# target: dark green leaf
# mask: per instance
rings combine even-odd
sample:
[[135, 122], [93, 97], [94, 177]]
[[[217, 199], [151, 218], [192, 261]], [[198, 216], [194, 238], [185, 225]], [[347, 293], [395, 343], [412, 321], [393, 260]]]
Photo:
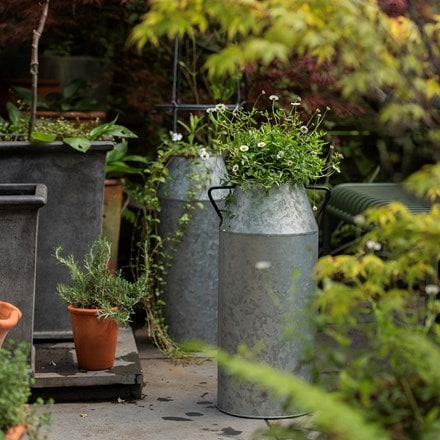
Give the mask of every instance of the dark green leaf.
[[130, 130], [125, 127], [115, 124], [114, 121], [102, 124], [94, 128], [90, 133], [91, 139], [98, 139], [104, 136], [111, 136], [123, 138], [137, 138], [137, 135]]
[[13, 125], [17, 124], [22, 115], [20, 111], [13, 103], [9, 102], [5, 104], [7, 109], [9, 119], [12, 125]]

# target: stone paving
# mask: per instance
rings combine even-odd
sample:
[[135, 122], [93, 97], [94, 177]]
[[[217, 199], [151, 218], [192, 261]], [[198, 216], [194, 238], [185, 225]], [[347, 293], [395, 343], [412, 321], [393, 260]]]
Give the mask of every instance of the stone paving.
[[67, 439], [72, 440], [88, 439], [99, 440], [109, 439], [194, 440], [229, 439], [250, 440], [255, 432], [267, 426], [265, 420], [234, 417], [220, 412], [216, 407], [216, 384], [217, 369], [214, 361], [200, 358], [200, 362], [187, 365], [175, 365], [148, 342], [143, 329], [139, 329], [135, 333], [143, 376], [142, 394], [140, 399], [115, 398], [104, 402], [55, 403], [52, 408], [52, 423], [48, 439], [53, 440]]

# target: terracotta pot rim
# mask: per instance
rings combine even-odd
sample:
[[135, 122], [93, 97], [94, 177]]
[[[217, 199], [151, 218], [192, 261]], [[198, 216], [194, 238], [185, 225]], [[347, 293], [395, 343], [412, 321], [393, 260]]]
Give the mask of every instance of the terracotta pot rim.
[[109, 178], [111, 179], [106, 178], [105, 181], [105, 186], [117, 186], [122, 185], [122, 178]]
[[[96, 308], [92, 309], [86, 308], [82, 308], [76, 307], [72, 305], [68, 305], [68, 310], [72, 313], [80, 314], [85, 315], [95, 315], [103, 310], [103, 309]], [[118, 307], [112, 307], [111, 311], [112, 310], [114, 310], [114, 311], [118, 310]]]
[[2, 328], [10, 328], [15, 327], [17, 323], [22, 317], [22, 313], [19, 308], [7, 302], [0, 301], [0, 322]]
[[67, 119], [71, 118], [90, 119], [94, 119], [98, 118], [102, 119], [105, 118], [106, 114], [104, 111], [62, 111], [38, 110], [37, 116], [41, 117], [56, 118], [61, 116]]
[[23, 422], [19, 424], [11, 427], [6, 431], [4, 439], [7, 440], [18, 440], [22, 438], [26, 432], [26, 426]]

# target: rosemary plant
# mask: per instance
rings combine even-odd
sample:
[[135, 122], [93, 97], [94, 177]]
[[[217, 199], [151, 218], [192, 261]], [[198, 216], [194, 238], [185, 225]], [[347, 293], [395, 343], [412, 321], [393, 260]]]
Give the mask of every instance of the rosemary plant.
[[56, 247], [54, 255], [58, 262], [68, 268], [72, 282], [70, 285], [60, 283], [57, 287], [58, 295], [69, 304], [79, 308], [99, 310], [98, 317], [110, 317], [122, 325], [128, 322], [134, 306], [145, 298], [148, 275], [144, 274], [135, 282], [131, 282], [125, 279], [120, 271], [112, 272], [107, 269], [111, 251], [110, 243], [103, 237], [91, 244], [89, 251], [84, 258], [82, 268], [73, 255], [65, 257], [61, 256], [62, 247]]

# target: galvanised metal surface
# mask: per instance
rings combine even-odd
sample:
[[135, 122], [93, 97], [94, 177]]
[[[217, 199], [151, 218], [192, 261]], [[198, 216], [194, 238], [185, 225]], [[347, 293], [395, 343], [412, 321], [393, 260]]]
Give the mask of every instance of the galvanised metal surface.
[[[161, 211], [160, 216], [160, 233], [162, 237], [170, 236], [179, 228], [178, 224], [189, 198], [188, 194], [192, 193], [190, 199], [197, 205], [191, 215], [190, 223], [185, 227], [182, 240], [174, 248], [165, 242], [164, 250], [172, 256], [165, 279], [164, 294], [165, 304], [165, 316], [170, 336], [178, 342], [195, 339], [217, 345], [218, 273], [218, 218], [209, 203], [207, 192], [210, 186], [219, 184], [226, 174], [226, 170], [222, 157], [212, 156], [205, 160], [174, 157], [169, 166], [170, 177], [160, 190]], [[220, 191], [216, 195], [218, 201], [228, 192]], [[196, 176], [203, 178], [200, 189], [193, 186], [200, 183]]]
[[[309, 375], [308, 368], [300, 365], [314, 334], [314, 329], [308, 318], [308, 306], [314, 286], [311, 275], [318, 253], [318, 228], [303, 186], [273, 188], [266, 194], [258, 188], [244, 193], [238, 187], [233, 190], [235, 202], [225, 208], [233, 213], [233, 217], [225, 216], [220, 228], [219, 247], [219, 347], [230, 353], [237, 353], [238, 347], [243, 344], [255, 352], [255, 358], [277, 369], [293, 372], [306, 380]], [[277, 418], [300, 415], [295, 411], [284, 412], [281, 402], [256, 386], [235, 379], [219, 367], [217, 405], [221, 411], [238, 416], [256, 418]]]
[[0, 183], [41, 182], [47, 186], [48, 204], [41, 210], [39, 218], [38, 250], [36, 268], [34, 337], [49, 339], [71, 337], [71, 324], [65, 301], [60, 298], [56, 289], [58, 283], [70, 283], [69, 271], [57, 263], [53, 255], [55, 246], [62, 246], [66, 255], [72, 254], [81, 260], [92, 242], [101, 236], [102, 228], [104, 178], [106, 153], [113, 147], [113, 142], [95, 142], [92, 147], [85, 155], [60, 142], [48, 144], [32, 144], [25, 142], [0, 142]]
[[45, 185], [39, 184], [0, 184], [0, 300], [11, 303], [21, 310], [22, 316], [16, 327], [9, 332], [8, 338], [13, 339], [16, 343], [25, 342], [31, 346], [33, 342], [34, 308], [35, 298], [35, 269], [37, 246], [38, 220], [39, 210], [46, 204], [47, 194]]

